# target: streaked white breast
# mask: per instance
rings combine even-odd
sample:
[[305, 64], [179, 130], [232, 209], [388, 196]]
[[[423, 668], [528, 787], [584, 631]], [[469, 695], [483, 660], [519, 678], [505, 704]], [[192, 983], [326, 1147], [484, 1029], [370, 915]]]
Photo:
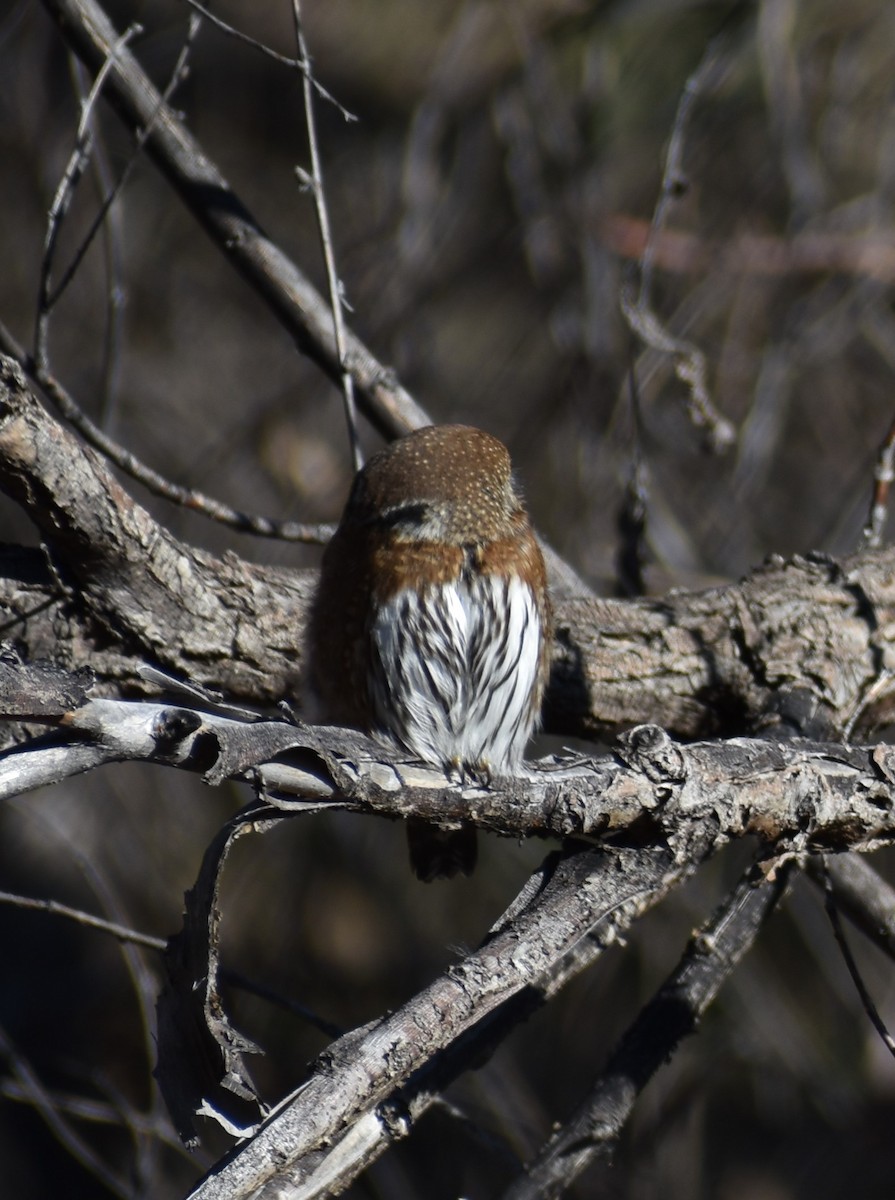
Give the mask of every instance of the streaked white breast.
[[420, 759], [440, 765], [463, 765], [486, 768], [497, 774], [511, 772], [520, 761], [539, 714], [534, 699], [543, 634], [537, 606], [530, 588], [516, 577], [506, 578], [486, 575], [426, 589], [422, 594], [404, 588], [379, 610], [371, 630], [371, 696], [378, 729]]

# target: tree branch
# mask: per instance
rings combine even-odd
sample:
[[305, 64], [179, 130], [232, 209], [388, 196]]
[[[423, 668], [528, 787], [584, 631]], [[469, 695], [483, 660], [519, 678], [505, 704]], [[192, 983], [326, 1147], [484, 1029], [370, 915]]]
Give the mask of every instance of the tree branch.
[[[8, 551], [0, 573], [0, 604], [9, 614], [0, 625], [6, 637], [15, 636], [30, 659], [51, 658], [72, 669], [88, 665], [108, 688], [145, 691], [137, 669], [147, 658], [184, 677], [257, 705], [300, 694], [304, 622], [317, 574], [257, 566], [229, 554], [220, 559], [178, 541], [125, 493], [103, 461], [56, 422], [32, 396], [16, 363], [0, 356], [0, 487], [32, 517], [50, 547], [55, 575], [40, 552]], [[686, 737], [710, 736], [766, 726], [775, 720], [799, 732], [821, 736], [886, 720], [895, 688], [895, 549], [860, 554], [840, 563], [823, 556], [771, 560], [738, 585], [629, 601], [567, 595], [565, 587], [557, 587], [552, 673], [545, 714], [547, 728], [563, 734], [594, 737], [653, 719], [658, 710], [668, 731]]]
[[[895, 749], [882, 744], [872, 748], [789, 740], [737, 739], [680, 745], [656, 726], [639, 726], [620, 737], [615, 754], [592, 758], [547, 759], [530, 764], [517, 776], [470, 784], [453, 782], [437, 769], [417, 763], [354, 731], [268, 721], [251, 721], [173, 704], [90, 699], [70, 712], [35, 718], [58, 726], [53, 736], [19, 745], [0, 755], [0, 798], [23, 793], [112, 761], [147, 761], [201, 772], [210, 785], [237, 778], [260, 786], [267, 801], [289, 812], [327, 805], [394, 818], [421, 817], [438, 823], [469, 822], [505, 836], [601, 839], [632, 836], [644, 844], [672, 843], [680, 851], [689, 838], [708, 839], [714, 848], [750, 833], [800, 852], [875, 848], [895, 838]], [[15, 715], [22, 709], [30, 667], [6, 664], [0, 680], [13, 691]], [[10, 712], [0, 691], [0, 718]]]
[[[26, 510], [47, 540], [57, 576], [43, 594], [48, 606], [40, 612], [33, 585], [22, 593], [18, 577], [7, 582], [3, 599], [12, 611], [5, 632], [26, 642], [31, 659], [45, 655], [70, 666], [91, 665], [95, 648], [102, 654], [110, 645], [130, 658], [130, 680], [115, 678], [114, 683], [137, 687], [136, 661], [149, 658], [205, 684], [214, 679], [231, 694], [269, 703], [297, 692], [301, 668], [303, 619], [314, 583], [310, 574], [259, 568], [230, 554], [221, 559], [179, 542], [124, 492], [102, 460], [53, 420], [28, 391], [20, 368], [0, 356], [0, 487]], [[128, 669], [116, 655], [110, 669]]]
[[[303, 350], [340, 386], [343, 372], [336, 346], [331, 308], [294, 263], [264, 233], [218, 169], [164, 101], [133, 55], [124, 48], [118, 50], [103, 93], [133, 135], [150, 126], [145, 150], [223, 254], [250, 283]], [[429, 423], [428, 417], [397, 381], [392, 371], [378, 362], [366, 346], [346, 328], [344, 366], [351, 375], [358, 392], [359, 403], [373, 424], [390, 437]], [[68, 44], [92, 71], [97, 72], [109, 58], [119, 36], [96, 0], [44, 0], [44, 6], [57, 23]]]
[[[171, 705], [88, 699], [66, 715], [51, 711], [44, 672], [34, 672], [45, 721], [58, 723], [56, 755], [90, 751], [101, 761], [128, 758], [204, 770], [206, 779], [251, 778], [313, 798], [313, 809], [328, 795], [339, 806], [396, 817], [413, 812], [445, 821], [468, 820], [509, 835], [635, 836], [633, 850], [611, 845], [570, 854], [555, 870], [545, 867], [480, 949], [378, 1026], [343, 1037], [323, 1056], [310, 1082], [194, 1194], [204, 1199], [250, 1195], [258, 1187], [302, 1186], [305, 1197], [323, 1195], [336, 1178], [344, 1184], [396, 1139], [403, 1136], [441, 1088], [494, 1047], [514, 1025], [595, 957], [611, 939], [729, 838], [751, 832], [783, 842], [784, 856], [823, 848], [872, 847], [895, 836], [895, 750], [744, 739], [679, 747], [653, 726], [637, 729], [622, 739], [617, 756], [534, 765], [519, 779], [495, 782], [491, 788], [453, 786], [436, 771], [406, 763], [357, 733], [263, 721], [253, 722]], [[687, 967], [686, 978], [696, 971], [691, 1014], [709, 1002], [721, 980], [716, 964], [726, 964], [732, 948], [707, 938], [707, 963]], [[47, 748], [27, 744], [0, 757], [0, 791], [26, 787], [28, 763]], [[26, 701], [29, 666], [5, 663], [17, 713], [39, 707]], [[297, 813], [308, 808], [268, 791], [266, 797]], [[593, 925], [605, 917], [610, 922], [593, 941]], [[75, 692], [58, 681], [59, 703]], [[299, 751], [300, 767], [282, 759]], [[212, 1111], [203, 1101], [195, 1111]]]
[[815, 857], [808, 860], [807, 872], [822, 890], [830, 887], [837, 905], [862, 932], [892, 959], [895, 959], [895, 889], [872, 868], [863, 858], [856, 854], [849, 854], [830, 859]]
[[307, 1082], [251, 1139], [215, 1168], [191, 1196], [196, 1200], [234, 1200], [251, 1195], [271, 1200], [281, 1189], [303, 1187], [307, 1197], [327, 1194], [333, 1179], [324, 1166], [330, 1145], [355, 1137], [360, 1144], [385, 1146], [409, 1130], [410, 1116], [403, 1089], [419, 1087], [418, 1072], [441, 1054], [465, 1056], [460, 1038], [466, 1034], [488, 1045], [480, 1024], [526, 990], [541, 991], [554, 965], [596, 927], [603, 947], [694, 868], [677, 861], [670, 851], [584, 851], [565, 857], [539, 883], [539, 892], [524, 910], [501, 926], [480, 949], [455, 965], [395, 1013], [334, 1043], [321, 1056]]
[[503, 1195], [503, 1200], [549, 1200], [562, 1194], [594, 1160], [611, 1152], [642, 1090], [686, 1035], [692, 1034], [723, 983], [750, 948], [784, 892], [789, 872], [780, 870], [768, 879], [750, 869], [725, 899], [711, 919], [693, 935], [678, 966], [625, 1033], [587, 1098], [551, 1137], [525, 1171]]

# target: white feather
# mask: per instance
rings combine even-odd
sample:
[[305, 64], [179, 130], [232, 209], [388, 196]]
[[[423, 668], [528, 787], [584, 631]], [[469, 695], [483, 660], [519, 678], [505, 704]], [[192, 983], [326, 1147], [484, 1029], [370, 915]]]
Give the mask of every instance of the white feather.
[[515, 576], [508, 579], [487, 575], [426, 589], [420, 597], [408, 588], [399, 592], [380, 609], [372, 627], [372, 700], [379, 731], [388, 735], [421, 760], [439, 764], [481, 767], [498, 774], [511, 772], [520, 761], [539, 714], [531, 698], [536, 685], [543, 634], [538, 609], [530, 588]]

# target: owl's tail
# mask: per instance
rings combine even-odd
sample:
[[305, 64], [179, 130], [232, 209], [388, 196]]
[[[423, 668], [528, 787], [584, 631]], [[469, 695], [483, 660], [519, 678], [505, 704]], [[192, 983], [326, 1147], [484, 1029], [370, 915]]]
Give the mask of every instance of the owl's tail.
[[445, 829], [416, 818], [410, 818], [407, 823], [407, 832], [411, 866], [420, 881], [429, 882], [441, 878], [451, 878], [459, 874], [470, 875], [474, 869], [477, 858], [477, 840], [475, 826], [464, 824], [457, 828]]

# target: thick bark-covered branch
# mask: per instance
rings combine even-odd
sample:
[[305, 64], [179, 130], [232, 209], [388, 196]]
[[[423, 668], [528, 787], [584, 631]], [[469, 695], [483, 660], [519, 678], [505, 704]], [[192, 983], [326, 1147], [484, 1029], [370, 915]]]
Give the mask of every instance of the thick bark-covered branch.
[[[179, 542], [126, 494], [102, 460], [56, 422], [32, 396], [16, 363], [0, 357], [0, 487], [33, 518], [49, 548], [51, 561], [38, 551], [6, 550], [0, 587], [3, 636], [17, 641], [28, 659], [51, 658], [72, 669], [88, 666], [113, 689], [143, 690], [136, 667], [148, 659], [206, 686], [261, 706], [299, 693], [304, 621], [316, 574], [252, 565], [231, 554], [217, 557]], [[739, 584], [639, 601], [570, 598], [558, 587], [553, 669], [546, 710], [547, 727], [567, 735], [608, 733], [661, 716], [666, 730], [687, 737], [739, 733], [780, 720], [791, 729], [822, 737], [887, 717], [895, 681], [895, 550], [858, 555], [840, 564], [825, 558], [773, 560]]]
[[[891, 703], [895, 604], [895, 552], [857, 555], [840, 564], [822, 555], [785, 561], [777, 556], [739, 583], [698, 593], [673, 592], [664, 597], [631, 602], [577, 600], [560, 606], [554, 662], [554, 687], [551, 693], [552, 722], [561, 727], [580, 721], [590, 730], [623, 726], [643, 718], [643, 712], [661, 713], [663, 726], [686, 736], [736, 732], [781, 720], [791, 728], [810, 733], [841, 732], [856, 722], [886, 722]], [[575, 695], [577, 682], [588, 698]]]
[[541, 889], [527, 907], [498, 928], [479, 950], [466, 957], [393, 1014], [332, 1044], [322, 1055], [301, 1090], [267, 1121], [252, 1140], [236, 1149], [193, 1193], [193, 1200], [238, 1200], [242, 1197], [270, 1198], [302, 1187], [306, 1196], [327, 1195], [327, 1186], [312, 1183], [315, 1172], [323, 1170], [319, 1152], [354, 1135], [389, 1144], [388, 1127], [406, 1125], [409, 1116], [402, 1092], [407, 1085], [414, 1092], [417, 1073], [448, 1047], [453, 1051], [462, 1035], [476, 1036], [476, 1028], [526, 989], [539, 993], [554, 965], [584, 937], [598, 928], [601, 945], [606, 945], [694, 868], [667, 851], [608, 851], [583, 851], [563, 859], [541, 882]]
[[[547, 759], [531, 764], [517, 776], [484, 783], [454, 782], [436, 769], [415, 763], [355, 731], [292, 725], [284, 721], [249, 721], [181, 705], [90, 699], [68, 713], [42, 718], [59, 727], [50, 739], [23, 744], [0, 755], [0, 797], [16, 795], [112, 761], [145, 761], [201, 771], [209, 784], [240, 778], [261, 787], [270, 802], [284, 808], [324, 804], [396, 818], [419, 817], [444, 824], [466, 821], [508, 837], [545, 836], [594, 840], [635, 838], [640, 844], [672, 844], [680, 850], [691, 836], [716, 846], [750, 834], [801, 851], [872, 849], [895, 838], [895, 749], [882, 744], [874, 748], [763, 739], [733, 739], [681, 745], [656, 726], [639, 726], [620, 737], [615, 754], [591, 758]], [[13, 689], [17, 707], [28, 684], [16, 680]], [[17, 673], [6, 664], [0, 684]], [[0, 693], [0, 718], [8, 713]]]
[[785, 890], [789, 871], [781, 870], [768, 879], [751, 870], [737, 884], [709, 921], [695, 932], [680, 963], [623, 1036], [601, 1076], [568, 1121], [558, 1128], [518, 1179], [505, 1192], [501, 1200], [549, 1200], [560, 1196], [596, 1158], [611, 1152], [643, 1088], [669, 1058], [682, 1038], [694, 1032], [700, 1019], [725, 981], [751, 946]]
[[51, 657], [69, 667], [90, 666], [100, 675], [104, 668], [116, 673], [111, 682], [133, 688], [140, 684], [134, 668], [140, 658], [159, 662], [174, 671], [264, 704], [295, 693], [300, 680], [303, 619], [313, 584], [311, 575], [258, 567], [229, 554], [220, 559], [178, 541], [125, 493], [104, 462], [53, 419], [28, 391], [22, 372], [10, 359], [0, 358], [0, 487], [26, 510], [45, 540], [56, 577], [45, 563], [48, 579], [43, 591], [37, 582], [39, 563], [32, 563], [31, 581], [24, 586], [21, 557], [17, 574], [4, 582], [4, 636], [23, 645], [29, 658]]

